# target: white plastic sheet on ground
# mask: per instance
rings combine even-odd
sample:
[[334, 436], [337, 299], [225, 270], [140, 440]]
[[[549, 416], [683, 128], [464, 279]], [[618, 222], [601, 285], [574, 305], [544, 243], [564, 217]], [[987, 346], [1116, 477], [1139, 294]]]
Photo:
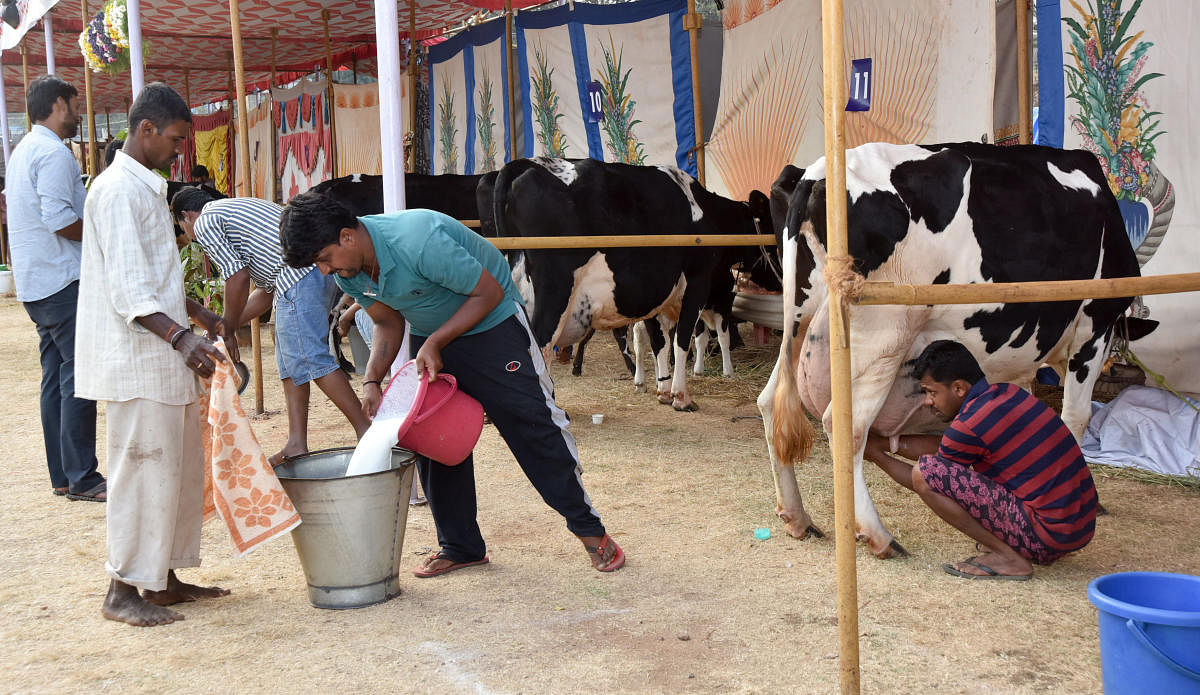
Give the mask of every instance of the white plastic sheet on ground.
[[1200, 477], [1200, 413], [1172, 393], [1152, 387], [1132, 386], [1123, 390], [1116, 399], [1105, 405], [1094, 404], [1093, 415], [1080, 445], [1088, 462], [1123, 467], [1131, 467], [1168, 475]]

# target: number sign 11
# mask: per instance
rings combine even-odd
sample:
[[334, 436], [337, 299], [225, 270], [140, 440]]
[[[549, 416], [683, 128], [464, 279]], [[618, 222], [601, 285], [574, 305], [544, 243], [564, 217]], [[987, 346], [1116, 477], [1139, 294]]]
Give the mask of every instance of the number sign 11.
[[845, 111], [866, 111], [870, 110], [871, 94], [872, 59], [866, 58], [853, 60], [850, 78], [850, 94]]

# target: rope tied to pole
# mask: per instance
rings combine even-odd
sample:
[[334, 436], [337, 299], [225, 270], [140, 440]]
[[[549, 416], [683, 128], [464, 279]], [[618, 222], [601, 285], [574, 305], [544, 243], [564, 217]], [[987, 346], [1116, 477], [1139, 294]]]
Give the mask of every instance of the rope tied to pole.
[[[849, 308], [861, 295], [866, 279], [853, 268], [853, 257], [849, 255], [829, 255], [826, 259], [826, 263], [823, 272], [826, 283], [832, 293], [835, 288], [839, 291], [840, 301], [839, 311], [843, 327], [849, 327]], [[843, 348], [849, 348], [849, 330], [843, 330]]]
[[854, 261], [853, 257], [848, 255], [840, 256], [831, 255], [826, 258], [826, 262], [823, 272], [826, 283], [831, 290], [836, 287], [845, 300], [852, 303], [858, 300], [862, 292], [866, 279], [855, 270], [853, 265]]

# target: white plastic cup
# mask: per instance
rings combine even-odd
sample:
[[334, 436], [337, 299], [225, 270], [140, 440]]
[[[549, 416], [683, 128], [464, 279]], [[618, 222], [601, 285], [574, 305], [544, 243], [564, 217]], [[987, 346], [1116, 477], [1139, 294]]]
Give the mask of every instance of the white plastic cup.
[[598, 425], [602, 424], [605, 415], [597, 413], [592, 415], [592, 425]]

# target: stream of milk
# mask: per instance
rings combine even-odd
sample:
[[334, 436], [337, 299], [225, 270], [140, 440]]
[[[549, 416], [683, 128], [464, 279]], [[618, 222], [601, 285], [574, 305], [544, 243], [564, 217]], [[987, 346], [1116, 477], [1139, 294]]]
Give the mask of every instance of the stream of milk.
[[404, 421], [406, 417], [376, 418], [358, 443], [353, 453], [345, 474], [347, 477], [372, 473], [391, 469], [391, 448], [397, 444], [397, 435], [399, 427]]
[[394, 373], [392, 380], [379, 406], [374, 420], [355, 448], [345, 474], [346, 477], [383, 471], [391, 469], [391, 448], [397, 445], [398, 430], [410, 414], [418, 389], [415, 367], [410, 362]]

